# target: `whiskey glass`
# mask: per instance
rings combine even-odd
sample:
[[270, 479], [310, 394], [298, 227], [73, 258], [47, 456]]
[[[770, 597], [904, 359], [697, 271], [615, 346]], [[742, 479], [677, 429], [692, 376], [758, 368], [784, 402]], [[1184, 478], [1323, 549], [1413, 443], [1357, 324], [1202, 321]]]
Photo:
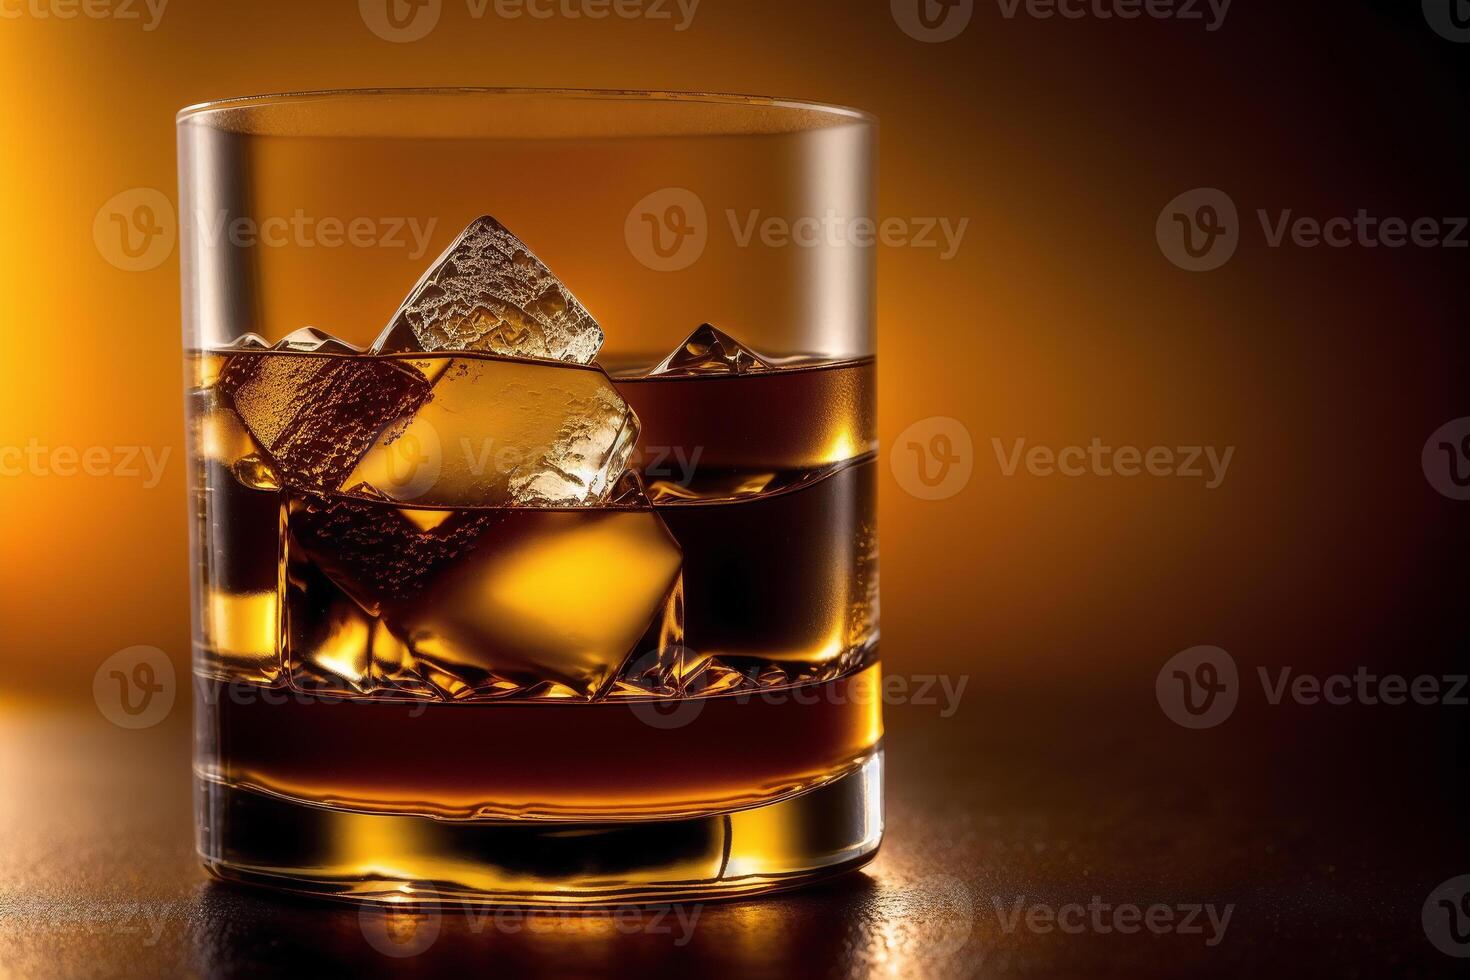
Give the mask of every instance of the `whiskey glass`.
[[862, 865], [876, 853], [883, 830], [877, 562], [872, 119], [854, 109], [764, 98], [669, 93], [440, 89], [284, 94], [200, 104], [178, 114], [184, 339], [192, 522], [197, 845], [204, 867], [220, 878], [357, 901], [568, 905], [738, 896], [785, 888]]

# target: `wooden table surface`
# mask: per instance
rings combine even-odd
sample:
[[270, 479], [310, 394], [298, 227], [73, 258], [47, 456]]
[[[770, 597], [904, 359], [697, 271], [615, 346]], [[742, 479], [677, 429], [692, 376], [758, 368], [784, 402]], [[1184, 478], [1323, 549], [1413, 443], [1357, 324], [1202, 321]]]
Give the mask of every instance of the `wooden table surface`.
[[[1201, 733], [1176, 728], [1146, 696], [1055, 695], [969, 691], [955, 714], [913, 705], [888, 709], [888, 834], [881, 855], [867, 870], [810, 889], [760, 900], [625, 913], [477, 915], [450, 908], [431, 918], [364, 916], [352, 907], [308, 902], [208, 882], [192, 857], [187, 725], [179, 718], [140, 732], [116, 729], [94, 710], [0, 705], [0, 977], [260, 976], [276, 974], [500, 975], [869, 976], [1239, 976], [1247, 974], [1354, 977], [1449, 975], [1464, 964], [1431, 946], [1420, 913], [1433, 887], [1470, 869], [1457, 797], [1464, 780], [1463, 726], [1451, 709], [1273, 708]], [[1154, 905], [1163, 906], [1174, 925], [1120, 932]]]

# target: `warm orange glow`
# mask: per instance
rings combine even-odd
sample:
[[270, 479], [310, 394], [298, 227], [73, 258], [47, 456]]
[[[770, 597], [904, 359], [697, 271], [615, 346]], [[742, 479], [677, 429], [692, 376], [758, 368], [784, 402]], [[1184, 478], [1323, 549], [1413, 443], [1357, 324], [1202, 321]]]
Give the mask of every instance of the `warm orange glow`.
[[[1370, 336], [1361, 324], [1442, 325], [1433, 262], [1392, 264], [1385, 254], [1276, 254], [1268, 272], [1248, 247], [1221, 273], [1185, 276], [1161, 259], [1151, 232], [1159, 207], [1191, 182], [1238, 177], [1242, 206], [1313, 203], [1284, 199], [1240, 153], [1176, 172], [1138, 165], [1171, 150], [1135, 110], [1136, 87], [1101, 96], [1096, 81], [1154, 37], [1101, 22], [992, 22], [947, 45], [918, 44], [895, 29], [885, 3], [833, 15], [834, 4], [759, 0], [703, 5], [689, 31], [641, 22], [458, 18], [416, 44], [387, 44], [363, 27], [352, 4], [172, 4], [155, 32], [117, 21], [6, 19], [0, 32], [0, 206], [8, 232], [0, 237], [0, 446], [145, 446], [173, 451], [156, 488], [132, 478], [0, 477], [0, 621], [6, 628], [10, 688], [80, 692], [103, 657], [134, 642], [155, 643], [184, 665], [189, 643], [177, 252], [152, 271], [122, 272], [99, 255], [91, 231], [100, 205], [130, 187], [154, 187], [176, 201], [173, 111], [203, 98], [304, 88], [437, 83], [683, 88], [792, 94], [863, 106], [881, 118], [880, 215], [971, 219], [960, 250], [879, 249], [879, 430], [885, 446], [910, 423], [937, 414], [964, 420], [975, 440], [976, 476], [960, 496], [933, 503], [908, 498], [883, 468], [881, 493], [885, 658], [891, 670], [974, 669], [995, 678], [1082, 682], [1127, 663], [1139, 667], [1253, 614], [1263, 643], [1302, 612], [1301, 583], [1362, 578], [1391, 595], [1421, 572], [1423, 523], [1365, 545], [1360, 518], [1319, 486], [1283, 479], [1311, 445], [1331, 445], [1350, 429], [1382, 451], [1448, 415], [1451, 372], [1424, 377], [1393, 330]], [[1002, 477], [990, 439], [1065, 446], [1095, 437], [1133, 445], [1240, 444], [1227, 488], [1208, 494], [1191, 482]], [[610, 329], [631, 330], [665, 282], [614, 249], [583, 250], [575, 202], [567, 202], [548, 257]], [[335, 295], [362, 294], [372, 322], [316, 323], [375, 335], [423, 263], [385, 257], [377, 278], [354, 274], [355, 255], [331, 250]], [[1326, 120], [1321, 126], [1267, 132], [1269, 158], [1359, 159], [1361, 132]], [[1336, 324], [1356, 324], [1345, 374], [1308, 370]], [[1319, 118], [1321, 91], [1261, 89], [1253, 96], [1285, 101], [1284, 118]], [[1200, 94], [1147, 87], [1162, 112], [1195, 118]], [[987, 98], [984, 77], [1033, 77], [1046, 64], [1048, 85]], [[487, 186], [485, 208], [517, 220], [515, 188]], [[1179, 36], [1180, 58], [1211, 58], [1204, 33]], [[1378, 393], [1344, 419], [1341, 385]], [[1389, 493], [1387, 470], [1352, 476], [1364, 492]], [[1434, 65], [1426, 58], [1404, 90], [1432, 91]], [[722, 297], [761, 292], [768, 284], [740, 279], [719, 288]], [[1371, 178], [1355, 174], [1339, 197], [1356, 207]], [[65, 337], [67, 353], [36, 358], [36, 342]], [[79, 610], [60, 628], [36, 610]], [[1342, 288], [1355, 280], [1379, 284], [1377, 298]], [[685, 333], [707, 313], [689, 311]]]

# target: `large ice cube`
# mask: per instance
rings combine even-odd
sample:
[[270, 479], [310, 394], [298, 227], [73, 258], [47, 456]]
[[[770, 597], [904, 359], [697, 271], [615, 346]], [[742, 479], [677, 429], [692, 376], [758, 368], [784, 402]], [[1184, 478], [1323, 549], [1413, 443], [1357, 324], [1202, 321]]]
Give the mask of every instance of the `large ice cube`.
[[523, 242], [492, 217], [483, 216], [472, 222], [423, 275], [373, 346], [373, 353], [425, 352], [460, 350], [589, 364], [598, 356], [604, 333], [584, 307]]
[[433, 379], [432, 395], [406, 425], [386, 431], [341, 485], [344, 492], [420, 506], [585, 506], [603, 503], [625, 467], [638, 436], [638, 419], [600, 368], [490, 357], [440, 355], [402, 360], [416, 375]]
[[687, 376], [711, 374], [743, 374], [771, 370], [769, 363], [760, 355], [710, 324], [702, 324], [685, 341], [649, 372], [649, 376]]
[[[489, 698], [594, 698], [610, 692], [616, 678], [622, 696], [647, 683], [649, 695], [664, 693], [656, 684], [672, 675], [673, 644], [681, 637], [680, 549], [630, 475], [612, 507], [568, 510], [521, 509], [410, 510], [383, 503], [298, 494], [288, 507], [287, 633], [291, 683], [300, 688], [328, 687], [370, 696], [471, 700]], [[619, 677], [625, 664], [637, 660], [638, 676]]]
[[429, 396], [429, 381], [410, 365], [391, 359], [326, 356], [282, 351], [233, 354], [221, 371], [217, 384], [286, 487], [324, 491], [337, 489], [362, 456], [386, 430], [407, 419]]

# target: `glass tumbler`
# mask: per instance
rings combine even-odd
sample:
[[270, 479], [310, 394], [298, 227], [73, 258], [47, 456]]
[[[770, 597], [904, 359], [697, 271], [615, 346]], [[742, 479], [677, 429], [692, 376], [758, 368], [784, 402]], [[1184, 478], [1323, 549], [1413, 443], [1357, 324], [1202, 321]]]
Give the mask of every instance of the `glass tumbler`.
[[178, 115], [183, 302], [192, 517], [197, 845], [206, 869], [222, 878], [363, 901], [565, 904], [705, 898], [772, 891], [858, 866], [875, 854], [882, 834], [882, 739], [878, 649], [872, 119], [851, 109], [770, 99], [696, 94], [501, 90], [399, 90], [274, 95], [193, 106]]

